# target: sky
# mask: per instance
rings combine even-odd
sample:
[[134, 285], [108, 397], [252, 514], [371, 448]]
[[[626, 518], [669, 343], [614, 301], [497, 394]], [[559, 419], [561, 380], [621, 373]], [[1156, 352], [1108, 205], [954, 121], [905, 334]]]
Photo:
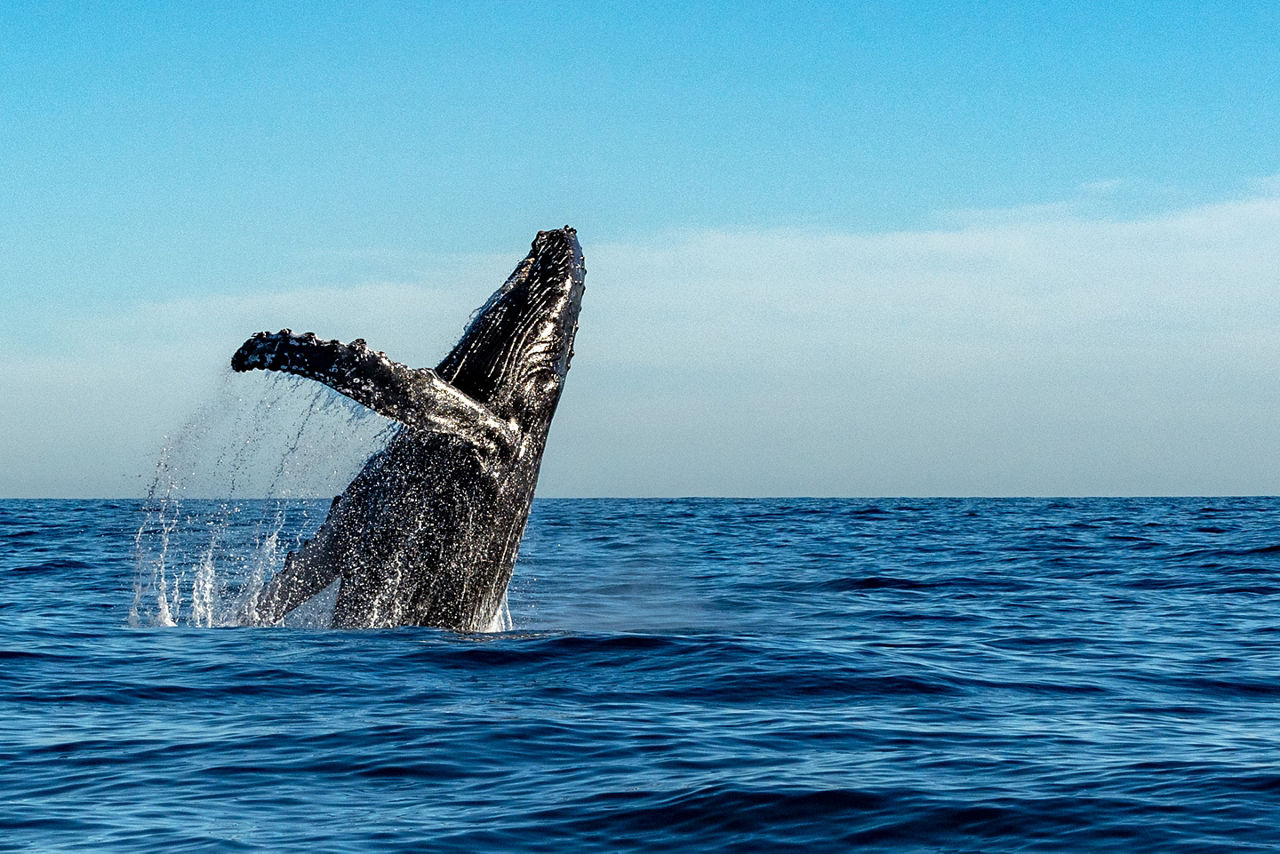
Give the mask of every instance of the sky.
[[[271, 399], [307, 407], [260, 376], [229, 376], [228, 357], [252, 331], [288, 327], [369, 344], [412, 366], [435, 365], [542, 228], [575, 225], [589, 268], [576, 355], [545, 455], [540, 496], [793, 495], [1098, 495], [1277, 494], [1280, 485], [1280, 7], [1273, 3], [1165, 3], [333, 3], [7, 3], [0, 12], [0, 325], [8, 368], [0, 374], [0, 497], [113, 497], [145, 494], [161, 452], [210, 417], [257, 434], [224, 411]], [[347, 430], [347, 415], [308, 429]]]

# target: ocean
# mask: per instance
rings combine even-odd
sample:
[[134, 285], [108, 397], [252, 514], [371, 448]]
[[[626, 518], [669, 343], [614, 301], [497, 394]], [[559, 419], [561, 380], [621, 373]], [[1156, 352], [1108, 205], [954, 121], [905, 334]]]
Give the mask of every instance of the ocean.
[[1280, 498], [1107, 499], [536, 500], [510, 592], [508, 630], [468, 636], [421, 628], [343, 632], [319, 627], [323, 614], [275, 628], [221, 626], [244, 573], [263, 571], [323, 518], [327, 501], [187, 502], [159, 518], [153, 501], [0, 501], [0, 850], [615, 851], [1218, 851], [1280, 848]]

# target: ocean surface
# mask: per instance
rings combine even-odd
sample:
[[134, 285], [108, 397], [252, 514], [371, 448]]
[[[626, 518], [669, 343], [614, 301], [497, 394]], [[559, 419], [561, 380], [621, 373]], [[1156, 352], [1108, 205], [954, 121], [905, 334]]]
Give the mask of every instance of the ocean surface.
[[161, 512], [142, 501], [0, 501], [0, 850], [802, 851], [1163, 851], [1276, 850], [1280, 841], [1280, 498], [1027, 500], [538, 500], [509, 593], [510, 630], [470, 636], [420, 628], [335, 632], [304, 615], [287, 628], [221, 626], [246, 575], [264, 570], [322, 519], [328, 502], [186, 502]]

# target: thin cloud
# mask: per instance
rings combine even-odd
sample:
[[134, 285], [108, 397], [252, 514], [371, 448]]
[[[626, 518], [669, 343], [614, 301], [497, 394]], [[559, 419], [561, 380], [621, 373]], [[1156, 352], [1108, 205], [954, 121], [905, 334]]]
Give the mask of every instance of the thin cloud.
[[[597, 247], [591, 259], [593, 282], [580, 339], [576, 390], [557, 428], [564, 439], [547, 463], [577, 491], [676, 493], [969, 494], [1267, 492], [1276, 489], [1276, 442], [1280, 354], [1280, 304], [1274, 297], [1280, 280], [1280, 202], [1261, 199], [1193, 208], [1130, 222], [1025, 219], [958, 229], [884, 234], [700, 233], [675, 242]], [[610, 470], [600, 478], [562, 458], [575, 445], [596, 448]], [[624, 456], [609, 456], [598, 434], [610, 425]], [[633, 386], [605, 378], [624, 370]]]
[[[575, 362], [544, 462], [542, 495], [784, 494], [1086, 494], [1275, 492], [1280, 479], [1280, 335], [1280, 243], [1280, 198], [1264, 196], [1123, 221], [1046, 216], [1025, 210], [945, 229], [875, 234], [794, 231], [707, 231], [599, 245], [583, 230], [589, 274]], [[456, 339], [468, 315], [494, 287], [494, 260], [484, 256], [445, 280], [365, 285], [138, 305], [105, 320], [82, 318], [58, 358], [29, 360], [0, 382], [0, 394], [20, 405], [5, 410], [3, 427], [25, 468], [11, 465], [0, 486], [6, 494], [118, 494], [136, 489], [163, 436], [207, 399], [231, 351], [250, 331], [288, 326], [346, 339], [358, 337], [410, 364], [432, 364]]]

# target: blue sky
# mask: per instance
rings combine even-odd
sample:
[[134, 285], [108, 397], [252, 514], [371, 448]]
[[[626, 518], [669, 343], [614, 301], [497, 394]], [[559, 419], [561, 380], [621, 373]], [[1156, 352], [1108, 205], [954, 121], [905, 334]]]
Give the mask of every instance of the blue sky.
[[1, 383], [0, 434], [7, 440], [0, 495], [122, 495], [143, 489], [160, 446], [226, 386], [223, 361], [249, 332], [286, 325], [369, 342], [412, 364], [433, 364], [542, 227], [578, 226], [590, 268], [577, 358], [547, 456], [542, 494], [1039, 494], [1275, 492], [1280, 469], [1276, 286], [1280, 285], [1280, 8], [1272, 4], [875, 4], [306, 4], [8, 4], [0, 15], [0, 326], [12, 363]]

